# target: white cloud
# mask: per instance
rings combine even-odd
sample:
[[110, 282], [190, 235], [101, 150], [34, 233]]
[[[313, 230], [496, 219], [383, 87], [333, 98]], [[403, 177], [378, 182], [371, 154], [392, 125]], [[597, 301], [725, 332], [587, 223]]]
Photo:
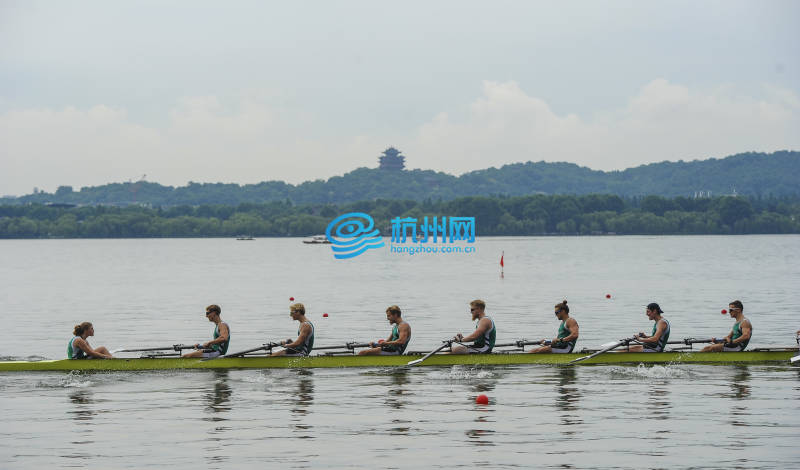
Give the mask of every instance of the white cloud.
[[769, 151], [800, 148], [800, 109], [796, 93], [785, 89], [773, 89], [769, 101], [754, 99], [725, 86], [707, 93], [695, 92], [661, 78], [647, 84], [625, 106], [586, 118], [573, 115], [558, 116], [543, 100], [527, 94], [514, 82], [485, 82], [482, 96], [471, 105], [467, 116], [462, 120], [451, 119], [447, 113], [441, 113], [421, 127], [407, 153], [424, 154], [426, 163], [437, 169], [460, 172], [517, 161], [567, 161], [603, 170], [620, 169], [656, 161], [718, 157], [748, 151]]
[[598, 169], [620, 169], [654, 161], [718, 157], [745, 151], [769, 151], [800, 148], [800, 100], [794, 91], [770, 86], [762, 99], [756, 99], [725, 85], [704, 93], [661, 79], [653, 80], [622, 106], [590, 116], [558, 115], [545, 100], [523, 91], [515, 82], [484, 82], [482, 94], [463, 113], [441, 112], [409, 135], [330, 135], [329, 126], [311, 116], [269, 105], [255, 93], [227, 103], [212, 95], [183, 100], [168, 112], [167, 122], [162, 128], [133, 123], [124, 110], [100, 105], [82, 110], [74, 108], [18, 110], [0, 115], [0, 194], [28, 194], [34, 186], [51, 191], [63, 183], [77, 187], [131, 179], [147, 173], [148, 180], [180, 186], [188, 181], [251, 183], [274, 179], [296, 182], [337, 175], [360, 166], [375, 166], [380, 152], [390, 144], [404, 150], [411, 168], [429, 168], [456, 173], [528, 160], [568, 161]]

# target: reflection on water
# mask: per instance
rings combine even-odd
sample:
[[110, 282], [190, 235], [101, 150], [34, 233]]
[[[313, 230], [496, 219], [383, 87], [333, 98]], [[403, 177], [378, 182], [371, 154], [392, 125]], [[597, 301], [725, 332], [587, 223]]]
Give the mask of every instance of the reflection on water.
[[[496, 444], [490, 439], [496, 431], [494, 430], [495, 422], [491, 414], [495, 411], [490, 397], [489, 405], [481, 405], [475, 404], [473, 409], [477, 416], [474, 420], [476, 424], [474, 429], [467, 430], [465, 433], [468, 438], [467, 442], [477, 446], [493, 446]], [[474, 393], [470, 398], [474, 401], [479, 394], [487, 394], [495, 390], [497, 382], [497, 378], [493, 373], [487, 376], [483, 376], [471, 387]]]
[[91, 421], [97, 414], [96, 410], [91, 405], [95, 404], [93, 393], [90, 389], [81, 389], [70, 392], [69, 396], [70, 401], [77, 406], [70, 413], [78, 423], [76, 424], [91, 424], [85, 421]]
[[[670, 411], [672, 407], [669, 395], [669, 383], [662, 383], [660, 384], [654, 384], [649, 390], [647, 403], [647, 407], [649, 410], [649, 414], [645, 418], [654, 420], [669, 419]], [[661, 439], [661, 432], [654, 436], [657, 439]], [[661, 431], [665, 433], [670, 431]]]
[[385, 402], [391, 408], [399, 410], [406, 406], [409, 402], [408, 397], [409, 393], [404, 386], [410, 382], [409, 373], [408, 369], [400, 368], [396, 370], [390, 371], [388, 374], [391, 380], [390, 385], [387, 392], [387, 396]]
[[232, 391], [229, 382], [229, 374], [227, 370], [213, 370], [213, 384], [206, 392], [204, 396], [208, 404], [206, 410], [211, 414], [205, 419], [209, 421], [223, 421], [227, 419], [220, 414], [231, 410], [230, 402]]
[[[576, 380], [577, 368], [569, 366], [565, 367], [557, 367], [558, 377], [556, 407], [562, 411], [561, 420], [561, 424], [566, 425], [572, 425], [584, 423], [579, 414], [579, 402], [581, 395], [579, 388], [576, 384]], [[567, 427], [562, 427], [561, 433], [567, 435], [571, 435], [576, 432], [573, 428]]]
[[741, 400], [749, 398], [751, 394], [751, 389], [749, 383], [751, 376], [748, 366], [743, 365], [738, 367], [738, 369], [731, 382], [732, 398]]
[[741, 403], [735, 403], [730, 407], [731, 411], [731, 424], [735, 426], [749, 426], [748, 422], [748, 418], [751, 414], [746, 404], [746, 400], [750, 398], [751, 392], [750, 382], [751, 376], [749, 367], [745, 365], [737, 366], [730, 385], [731, 389], [729, 397], [737, 401], [741, 401]]
[[[76, 439], [70, 441], [71, 444], [78, 445], [93, 444], [94, 440], [89, 438], [92, 434], [94, 425], [93, 420], [97, 413], [94, 407], [96, 403], [92, 391], [88, 389], [73, 390], [69, 395], [69, 401], [75, 406], [73, 410], [69, 411], [78, 426], [77, 430], [72, 434]], [[68, 458], [89, 459], [92, 455], [88, 453], [74, 452], [63, 456]]]
[[205, 458], [208, 466], [230, 461], [230, 456], [224, 454], [223, 450], [226, 445], [225, 434], [232, 429], [228, 426], [221, 425], [229, 419], [224, 415], [231, 410], [231, 400], [232, 390], [229, 383], [229, 370], [214, 370], [210, 371], [212, 382], [210, 386], [204, 393], [204, 398], [207, 404], [205, 408], [207, 415], [203, 420], [217, 423], [214, 427], [209, 429], [207, 439], [209, 446], [205, 449], [208, 453]]
[[[306, 423], [306, 417], [310, 414], [314, 399], [314, 383], [313, 370], [309, 369], [296, 369], [297, 385], [294, 395], [294, 405], [291, 410], [293, 426], [296, 432], [301, 432], [305, 433], [312, 430], [313, 426]], [[308, 434], [302, 434], [301, 438], [312, 438], [315, 436]]]
[[[402, 411], [410, 402], [410, 396], [414, 394], [408, 390], [405, 386], [410, 383], [409, 370], [405, 368], [399, 368], [389, 371], [388, 375], [391, 381], [390, 381], [385, 402], [393, 411]], [[389, 428], [389, 432], [394, 435], [408, 435], [410, 430], [409, 424], [411, 420], [395, 418], [391, 420], [393, 427]]]

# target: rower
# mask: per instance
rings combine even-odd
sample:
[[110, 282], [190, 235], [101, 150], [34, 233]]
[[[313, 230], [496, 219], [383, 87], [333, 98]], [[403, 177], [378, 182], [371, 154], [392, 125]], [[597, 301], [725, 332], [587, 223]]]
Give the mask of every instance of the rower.
[[460, 333], [455, 336], [454, 340], [458, 342], [464, 342], [473, 341], [472, 345], [452, 345], [451, 354], [463, 354], [490, 353], [494, 347], [496, 336], [496, 329], [493, 320], [485, 314], [485, 302], [481, 300], [477, 299], [470, 302], [470, 310], [473, 321], [478, 320], [475, 331], [468, 336], [464, 336]]
[[649, 319], [655, 322], [650, 337], [641, 331], [634, 337], [643, 344], [631, 346], [627, 349], [631, 352], [643, 352], [647, 353], [654, 352], [663, 352], [668, 340], [670, 333], [670, 323], [660, 315], [664, 313], [658, 304], [653, 302], [647, 305], [646, 309], [646, 313]]
[[[579, 327], [577, 321], [573, 318], [569, 316], [569, 308], [567, 305], [567, 299], [562, 302], [555, 305], [555, 315], [561, 321], [556, 338], [551, 341], [550, 345], [544, 346], [528, 351], [530, 353], [572, 353], [579, 335]], [[542, 345], [546, 342], [543, 338]]]
[[217, 305], [213, 304], [206, 307], [206, 316], [209, 321], [215, 324], [212, 340], [204, 343], [195, 345], [196, 351], [183, 355], [184, 358], [198, 357], [207, 358], [214, 358], [226, 354], [230, 341], [230, 330], [228, 324], [222, 321], [220, 317], [221, 313], [221, 308]]
[[409, 324], [401, 318], [401, 309], [396, 305], [392, 305], [386, 309], [386, 317], [390, 324], [394, 325], [390, 335], [384, 342], [380, 343], [370, 342], [370, 349], [365, 349], [359, 352], [359, 355], [402, 355], [404, 352], [411, 338], [411, 329]]
[[[724, 342], [709, 345], [702, 349], [701, 352], [718, 352], [722, 351], [729, 352], [735, 352], [744, 351], [751, 338], [752, 332], [752, 327], [751, 323], [743, 314], [743, 304], [740, 300], [735, 300], [730, 303], [728, 308], [730, 317], [737, 319], [731, 331], [723, 340]], [[717, 339], [712, 337], [712, 342], [716, 343]]]
[[75, 326], [73, 332], [74, 337], [69, 341], [67, 351], [68, 359], [86, 359], [90, 358], [111, 359], [113, 357], [106, 347], [101, 346], [97, 348], [92, 348], [86, 339], [90, 336], [94, 336], [94, 330], [91, 322], [84, 322]]
[[314, 326], [305, 316], [305, 309], [303, 303], [295, 303], [290, 306], [290, 317], [300, 323], [298, 330], [298, 337], [293, 341], [289, 339], [279, 342], [280, 345], [286, 348], [270, 355], [272, 356], [308, 356], [313, 349], [314, 337]]

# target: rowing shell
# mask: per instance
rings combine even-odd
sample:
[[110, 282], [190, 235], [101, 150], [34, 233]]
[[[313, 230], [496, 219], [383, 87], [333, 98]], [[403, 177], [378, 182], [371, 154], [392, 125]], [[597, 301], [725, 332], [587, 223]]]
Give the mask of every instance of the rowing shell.
[[[315, 355], [304, 357], [246, 357], [224, 358], [203, 361], [197, 358], [152, 358], [18, 361], [0, 361], [0, 372], [19, 371], [64, 371], [81, 370], [114, 371], [188, 369], [245, 369], [387, 367], [405, 366], [411, 361], [421, 358], [422, 354], [415, 354], [399, 356]], [[609, 352], [597, 356], [578, 364], [607, 364], [630, 363], [658, 364], [669, 363], [752, 363], [785, 362], [798, 352], [797, 348], [773, 348], [738, 352], [702, 352], [674, 351], [659, 353]], [[436, 354], [419, 366], [440, 366], [463, 365], [474, 366], [491, 365], [542, 364], [565, 364], [587, 353], [587, 352], [567, 354], [547, 354], [503, 353], [460, 355]]]

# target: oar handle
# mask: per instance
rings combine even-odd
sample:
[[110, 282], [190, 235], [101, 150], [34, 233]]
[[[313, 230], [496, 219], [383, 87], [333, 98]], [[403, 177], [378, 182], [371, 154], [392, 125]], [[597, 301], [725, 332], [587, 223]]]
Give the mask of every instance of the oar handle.
[[333, 346], [328, 346], [314, 347], [313, 350], [322, 350], [341, 349], [345, 349], [352, 350], [356, 348], [361, 348], [370, 347], [370, 343], [358, 343], [354, 341], [353, 342], [349, 342], [343, 345]]

